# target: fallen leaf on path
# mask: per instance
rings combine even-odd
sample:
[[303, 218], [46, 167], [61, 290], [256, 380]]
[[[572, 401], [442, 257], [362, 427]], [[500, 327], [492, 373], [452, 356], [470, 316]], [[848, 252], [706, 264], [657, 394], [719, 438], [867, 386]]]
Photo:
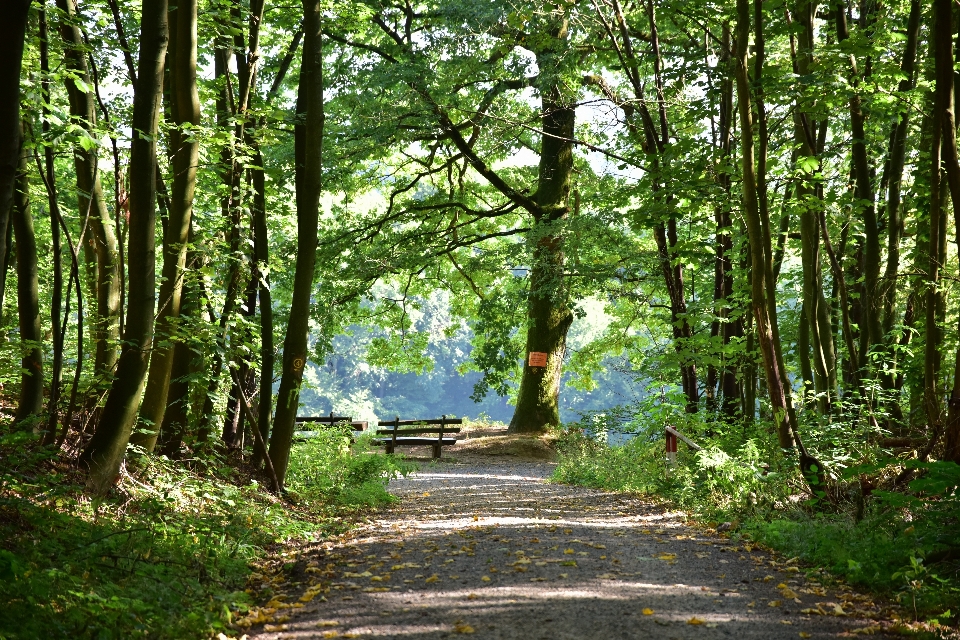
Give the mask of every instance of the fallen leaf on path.
[[458, 624], [454, 626], [454, 630], [456, 633], [467, 634], [471, 634], [475, 632], [475, 629], [471, 626], [467, 624]]
[[698, 617], [693, 617], [688, 620], [687, 619], [687, 624], [692, 625], [703, 625], [705, 622], [705, 620], [697, 618]]
[[807, 632], [799, 632], [799, 636], [802, 638], [810, 638], [813, 636], [809, 633]]
[[850, 630], [850, 633], [860, 635], [872, 635], [883, 630], [883, 627], [879, 625], [870, 625], [872, 626], [863, 627], [856, 629]]
[[650, 608], [646, 608], [642, 609], [642, 614], [645, 615], [652, 615], [654, 614], [654, 610]]
[[488, 582], [492, 579], [488, 576], [482, 576], [480, 580], [484, 582]]
[[320, 621], [316, 623], [316, 627], [330, 627], [339, 626], [339, 622], [330, 620], [328, 621]]
[[429, 577], [425, 579], [425, 583], [431, 583], [436, 582], [440, 580], [439, 576], [436, 574], [434, 574]]

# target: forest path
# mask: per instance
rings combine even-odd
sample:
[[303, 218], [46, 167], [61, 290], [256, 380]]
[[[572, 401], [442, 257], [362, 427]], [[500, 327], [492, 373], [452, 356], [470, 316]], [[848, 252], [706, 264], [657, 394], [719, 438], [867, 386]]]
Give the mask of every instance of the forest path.
[[421, 465], [420, 472], [392, 481], [389, 488], [401, 501], [380, 513], [377, 520], [337, 539], [303, 551], [297, 562], [302, 580], [313, 584], [284, 625], [267, 625], [257, 638], [455, 638], [469, 633], [476, 638], [521, 640], [534, 639], [651, 638], [705, 640], [719, 638], [758, 639], [833, 638], [864, 634], [884, 637], [870, 598], [845, 589], [824, 589], [791, 563], [750, 547], [684, 525], [684, 515], [630, 496], [545, 482], [555, 465], [547, 462], [511, 460], [501, 456], [470, 455]]

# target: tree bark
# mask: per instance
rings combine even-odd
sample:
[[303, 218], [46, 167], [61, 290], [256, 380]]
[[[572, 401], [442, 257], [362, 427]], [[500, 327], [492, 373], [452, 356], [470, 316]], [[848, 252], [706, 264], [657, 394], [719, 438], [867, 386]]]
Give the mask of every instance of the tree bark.
[[[96, 150], [80, 146], [73, 151], [78, 195], [78, 210], [83, 220], [90, 212], [90, 236], [96, 256], [95, 299], [98, 303], [94, 335], [96, 345], [94, 373], [98, 375], [110, 375], [116, 362], [119, 332], [120, 296], [119, 250], [114, 223], [108, 212], [97, 168]], [[88, 90], [82, 90], [72, 78], [66, 78], [65, 83], [70, 103], [71, 116], [91, 137], [95, 137], [93, 131], [96, 126], [96, 103], [86, 58], [83, 37], [77, 21], [78, 17], [74, 0], [56, 0], [61, 13], [59, 30], [65, 45], [64, 59], [68, 68], [87, 85]], [[84, 243], [86, 253], [89, 245]]]
[[946, 216], [943, 209], [945, 198], [941, 198], [941, 193], [947, 187], [942, 181], [942, 166], [944, 159], [949, 165], [950, 141], [944, 141], [948, 121], [952, 121], [954, 100], [952, 7], [949, 1], [934, 0], [931, 31], [935, 62], [935, 82], [932, 127], [930, 190], [929, 257], [927, 287], [924, 370], [924, 403], [929, 427], [934, 433], [939, 432], [943, 417], [938, 380], [941, 366], [941, 349], [943, 338], [943, 329], [940, 325], [940, 310], [944, 303], [944, 293], [940, 285], [940, 274], [946, 255]]
[[[566, 348], [566, 336], [573, 319], [563, 274], [565, 261], [560, 226], [569, 213], [569, 199], [572, 180], [575, 109], [554, 78], [549, 78], [541, 89], [541, 111], [542, 133], [536, 201], [539, 209], [534, 215], [535, 225], [528, 239], [533, 244], [528, 303], [528, 322], [525, 355], [516, 408], [509, 427], [511, 433], [536, 433], [560, 425], [559, 391]], [[556, 67], [552, 54], [540, 52], [537, 63], [543, 68]], [[530, 353], [546, 353], [546, 366], [531, 366]], [[565, 39], [567, 26], [565, 20], [550, 37], [560, 40]]]
[[764, 232], [758, 199], [754, 150], [749, 69], [749, 41], [750, 9], [748, 0], [737, 0], [736, 72], [742, 143], [743, 208], [749, 236], [751, 261], [752, 311], [756, 321], [757, 335], [765, 369], [767, 386], [780, 446], [785, 449], [796, 447], [799, 455], [800, 468], [814, 494], [821, 491], [825, 483], [825, 476], [822, 464], [807, 452], [799, 436], [795, 412], [792, 402], [791, 384], [785, 367], [777, 325], [776, 308], [767, 298], [772, 294], [772, 251], [769, 229]]
[[21, 364], [21, 386], [15, 424], [36, 422], [42, 412], [44, 380], [43, 376], [41, 315], [39, 293], [37, 248], [32, 214], [30, 208], [28, 176], [29, 165], [25, 150], [21, 157], [20, 170], [17, 177], [12, 215], [12, 226], [16, 240], [17, 274], [17, 304], [22, 355]]
[[129, 296], [122, 350], [118, 361], [117, 374], [113, 381], [102, 416], [93, 437], [81, 455], [80, 462], [89, 468], [88, 490], [105, 493], [114, 483], [125, 452], [136, 417], [153, 339], [155, 301], [156, 142], [160, 109], [164, 62], [168, 40], [168, 0], [144, 0], [142, 6], [140, 44], [138, 64], [139, 76], [134, 95], [130, 171], [131, 186], [128, 242]]
[[[51, 234], [51, 259], [53, 270], [50, 310], [53, 355], [48, 406], [48, 425], [45, 439], [53, 438], [58, 423], [63, 357], [64, 335], [61, 323], [63, 296], [63, 282], [60, 216], [55, 169], [53, 143], [44, 145], [44, 162], [41, 168], [38, 158], [38, 168], [44, 182], [46, 190]], [[42, 10], [39, 15], [39, 26], [42, 109], [42, 131], [44, 140], [50, 139], [50, 95], [49, 38], [46, 11]]]
[[273, 430], [270, 439], [269, 455], [279, 483], [282, 488], [288, 464], [295, 420], [299, 405], [299, 392], [307, 356], [307, 336], [309, 328], [310, 302], [316, 257], [320, 197], [322, 186], [322, 148], [324, 127], [323, 80], [321, 31], [321, 13], [319, 0], [303, 0], [304, 20], [304, 41], [297, 104], [298, 120], [295, 131], [296, 193], [298, 231], [296, 264], [290, 314], [283, 346], [282, 371]]
[[197, 0], [181, 0], [170, 15], [171, 99], [171, 110], [175, 126], [169, 133], [174, 174], [168, 221], [164, 232], [162, 279], [159, 292], [160, 308], [156, 329], [156, 341], [151, 358], [148, 380], [140, 413], [141, 432], [130, 440], [150, 451], [154, 450], [167, 403], [174, 353], [173, 344], [181, 308], [185, 265], [188, 248], [199, 155], [199, 141], [191, 129], [200, 125], [200, 107], [196, 77], [197, 55]]
[[21, 145], [20, 94], [20, 74], [29, 10], [32, 3], [28, 0], [11, 0], [5, 4], [4, 17], [0, 22], [0, 60], [4, 61], [0, 66], [0, 266], [8, 263], [7, 257], [8, 245], [6, 241], [11, 210], [13, 206], [15, 182], [18, 171]]
[[[264, 160], [260, 152], [259, 142], [253, 140], [255, 167], [251, 168], [254, 192], [253, 199], [253, 208], [254, 246], [256, 257], [256, 272], [258, 280], [260, 319], [260, 347], [261, 363], [260, 368], [258, 416], [257, 425], [262, 436], [254, 442], [266, 442], [270, 436], [273, 408], [274, 338], [273, 334], [274, 328], [269, 269], [269, 241], [266, 223], [266, 210]], [[261, 457], [267, 452], [260, 452]]]
[[[803, 274], [802, 298], [808, 324], [816, 390], [821, 413], [827, 413], [837, 388], [835, 350], [828, 306], [824, 295], [820, 251], [820, 238], [819, 215], [823, 205], [807, 177], [801, 175], [796, 182], [795, 192], [800, 211], [801, 255]], [[812, 175], [811, 163], [819, 167], [817, 149], [815, 124], [804, 108], [803, 95], [799, 93], [795, 110], [795, 141], [799, 150], [797, 171], [802, 174]], [[815, 3], [811, 0], [799, 0], [795, 13], [799, 39], [799, 45], [794, 58], [796, 75], [801, 78], [808, 76], [813, 59]]]
[[[196, 370], [195, 361], [198, 357], [187, 340], [180, 339], [175, 342], [166, 409], [163, 416], [158, 443], [161, 453], [172, 459], [178, 457], [184, 437], [190, 427], [190, 376]], [[199, 312], [199, 299], [200, 295], [197, 279], [198, 275], [195, 271], [200, 259], [192, 249], [188, 253], [184, 279], [180, 318], [186, 320], [195, 317]], [[191, 232], [190, 242], [194, 241]]]
[[[948, 0], [933, 0], [936, 81], [935, 90], [935, 128], [940, 128], [942, 137], [941, 152], [951, 197], [955, 229], [958, 241], [960, 241], [960, 167], [956, 134], [955, 101], [955, 69], [953, 31], [954, 20], [952, 3]], [[943, 458], [960, 464], [960, 347], [955, 356], [953, 385], [949, 395]], [[941, 259], [946, 259], [945, 211], [938, 214], [943, 218], [939, 227], [944, 236], [938, 238]], [[940, 403], [934, 386], [933, 392], [937, 402], [936, 410], [931, 409], [931, 415], [939, 413]], [[937, 337], [942, 338], [943, 330], [937, 330]]]

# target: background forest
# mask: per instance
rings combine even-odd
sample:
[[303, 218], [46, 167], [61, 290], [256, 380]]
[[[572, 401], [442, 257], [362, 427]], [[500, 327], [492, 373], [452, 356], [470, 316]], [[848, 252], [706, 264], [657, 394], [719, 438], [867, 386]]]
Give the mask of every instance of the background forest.
[[[10, 0], [0, 32], [0, 435], [8, 469], [69, 469], [101, 501], [129, 468], [185, 470], [219, 486], [221, 463], [241, 464], [277, 492], [297, 486], [295, 417], [331, 411], [359, 419], [481, 414], [509, 423], [513, 433], [626, 431], [640, 436], [620, 453], [569, 437], [559, 477], [571, 481], [669, 493], [682, 502], [689, 491], [735, 492], [718, 514], [803, 502], [804, 512], [927, 522], [925, 537], [905, 551], [913, 561], [945, 563], [940, 575], [955, 575], [960, 451], [960, 181], [955, 112], [958, 15], [950, 0], [880, 2], [745, 0], [396, 2], [303, 0], [302, 7], [259, 0]], [[668, 487], [649, 484], [662, 473], [663, 424], [673, 424], [706, 447]], [[29, 495], [19, 470], [4, 481], [8, 501]], [[701, 472], [731, 485], [704, 485]], [[723, 473], [748, 467], [748, 481]]]

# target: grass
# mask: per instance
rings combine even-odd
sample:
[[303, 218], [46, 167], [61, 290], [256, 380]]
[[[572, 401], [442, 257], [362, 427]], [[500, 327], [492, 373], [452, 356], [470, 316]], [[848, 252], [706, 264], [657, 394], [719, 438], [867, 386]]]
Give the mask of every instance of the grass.
[[0, 626], [0, 638], [13, 640], [43, 637], [110, 638], [173, 638], [206, 637], [230, 630], [231, 623], [255, 604], [246, 583], [259, 561], [277, 553], [285, 543], [319, 539], [348, 527], [351, 515], [390, 499], [384, 488], [389, 476], [407, 469], [392, 458], [369, 451], [364, 441], [352, 446], [341, 434], [293, 448], [289, 477], [290, 493], [284, 501], [266, 492], [243, 459], [210, 452], [197, 459], [175, 462], [153, 456], [131, 454], [114, 493], [102, 500], [92, 500], [83, 492], [83, 474], [54, 453], [36, 446], [31, 434], [7, 433], [0, 436]]

